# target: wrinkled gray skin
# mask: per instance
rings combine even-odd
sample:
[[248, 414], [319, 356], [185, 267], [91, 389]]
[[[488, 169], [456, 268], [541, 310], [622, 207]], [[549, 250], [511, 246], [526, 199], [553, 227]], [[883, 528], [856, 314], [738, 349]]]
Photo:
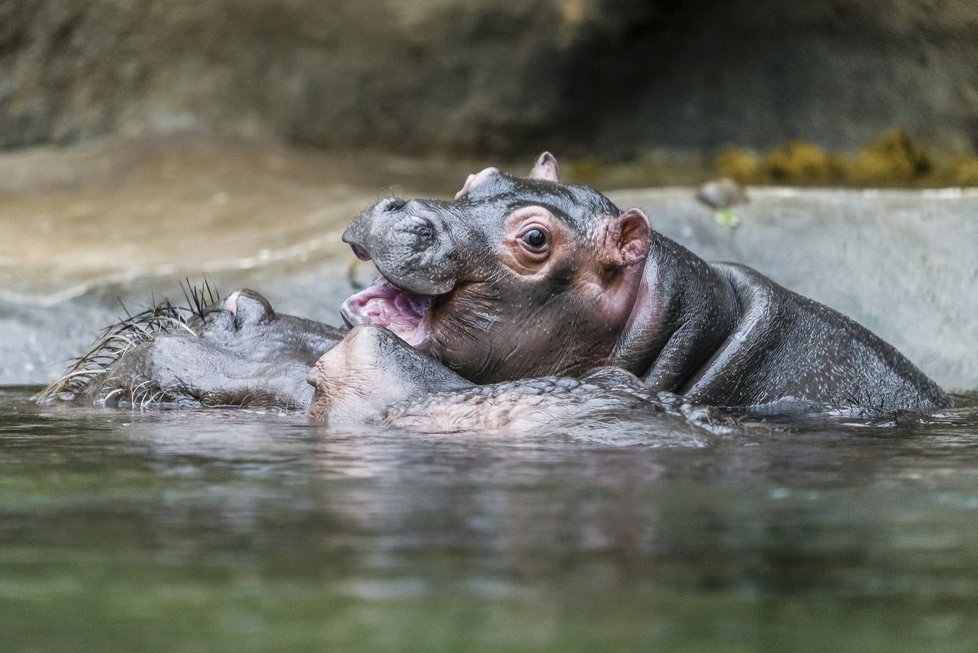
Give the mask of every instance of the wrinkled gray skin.
[[732, 434], [737, 429], [729, 419], [684, 403], [678, 396], [650, 391], [633, 375], [618, 367], [601, 367], [578, 378], [549, 376], [477, 386], [415, 350], [386, 328], [371, 325], [355, 326], [343, 341], [319, 360], [307, 377], [316, 390], [309, 411], [310, 416], [331, 426], [374, 424], [428, 433], [475, 432], [499, 434], [519, 434], [544, 429], [584, 438], [613, 424], [618, 435], [631, 426], [646, 436], [641, 441], [661, 446], [707, 446], [718, 436]]
[[344, 318], [351, 324], [373, 323], [389, 328], [413, 346], [472, 382], [486, 383], [546, 376], [579, 376], [596, 367], [618, 366], [638, 376], [651, 391], [671, 391], [699, 404], [726, 406], [780, 406], [791, 411], [855, 405], [882, 410], [933, 408], [950, 404], [946, 394], [890, 345], [840, 313], [783, 288], [747, 266], [724, 263], [709, 264], [654, 230], [638, 208], [623, 212], [592, 188], [560, 184], [556, 159], [546, 152], [525, 180], [489, 168], [471, 176], [453, 201], [387, 198], [362, 213], [342, 236], [362, 259], [372, 259], [386, 281], [352, 297], [343, 305]]
[[[654, 230], [640, 209], [620, 210], [592, 188], [560, 184], [556, 159], [545, 152], [528, 178], [517, 178], [490, 168], [469, 177], [454, 200], [386, 198], [363, 212], [342, 236], [360, 258], [372, 260], [384, 278], [344, 302], [342, 312], [348, 324], [384, 327], [399, 338], [370, 338], [369, 357], [359, 340], [316, 362], [344, 336], [340, 330], [299, 318], [276, 315], [263, 297], [249, 291], [234, 294], [192, 334], [160, 336], [136, 346], [112, 365], [96, 393], [100, 398], [132, 395], [180, 405], [269, 405], [312, 409], [312, 416], [334, 423], [383, 423], [412, 426], [430, 420], [478, 425], [529, 424], [540, 414], [586, 414], [611, 406], [629, 412], [637, 396], [650, 405], [659, 392], [675, 393], [691, 404], [756, 408], [763, 411], [812, 411], [832, 407], [861, 406], [883, 411], [926, 409], [950, 404], [942, 390], [888, 344], [843, 315], [787, 290], [747, 267], [726, 263], [709, 264]], [[584, 374], [611, 366], [638, 377], [647, 394], [622, 391], [621, 377]], [[572, 407], [596, 387], [606, 390], [580, 413]], [[347, 339], [363, 339], [362, 330], [353, 330]]]
[[298, 317], [276, 313], [265, 297], [246, 288], [231, 294], [228, 298], [206, 311], [203, 319], [195, 318], [187, 323], [183, 332], [156, 335], [131, 347], [89, 385], [78, 399], [84, 402], [112, 406], [157, 404], [187, 407], [229, 406], [273, 406], [294, 409], [306, 409], [314, 391], [304, 380], [309, 369], [323, 353], [336, 345], [347, 331]]

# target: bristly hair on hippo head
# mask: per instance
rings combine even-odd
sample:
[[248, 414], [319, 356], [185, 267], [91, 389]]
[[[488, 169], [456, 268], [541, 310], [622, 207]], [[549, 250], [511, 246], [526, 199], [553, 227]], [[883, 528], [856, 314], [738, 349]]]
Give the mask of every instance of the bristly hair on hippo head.
[[[179, 305], [166, 298], [159, 302], [152, 301], [152, 306], [134, 315], [122, 304], [126, 316], [103, 330], [97, 337], [91, 349], [74, 361], [64, 374], [32, 398], [42, 405], [75, 401], [87, 393], [95, 392], [111, 366], [137, 345], [150, 340], [159, 335], [181, 333], [192, 336], [199, 336], [208, 316], [219, 310], [221, 295], [205, 278], [200, 285], [194, 285], [187, 279], [185, 284], [181, 283], [185, 304]], [[142, 406], [158, 402], [160, 389], [147, 384], [129, 390], [131, 405]], [[112, 400], [114, 396], [92, 397], [103, 405]], [[123, 388], [115, 388], [108, 395], [123, 393]]]

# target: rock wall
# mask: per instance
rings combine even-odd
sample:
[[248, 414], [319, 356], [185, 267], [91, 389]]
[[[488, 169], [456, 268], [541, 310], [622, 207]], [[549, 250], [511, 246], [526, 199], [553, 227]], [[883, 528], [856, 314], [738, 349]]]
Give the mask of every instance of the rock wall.
[[886, 128], [899, 124], [930, 145], [957, 150], [975, 147], [978, 137], [978, 5], [972, 0], [621, 0], [487, 0], [476, 4], [462, 0], [221, 0], [3, 0], [0, 4], [0, 147], [69, 142], [114, 133], [193, 131], [264, 137], [337, 148], [371, 148], [409, 152], [449, 151], [484, 154], [523, 154], [548, 146], [566, 153], [618, 156], [659, 148], [702, 153], [726, 144], [767, 147], [799, 136], [833, 149], [855, 147]]

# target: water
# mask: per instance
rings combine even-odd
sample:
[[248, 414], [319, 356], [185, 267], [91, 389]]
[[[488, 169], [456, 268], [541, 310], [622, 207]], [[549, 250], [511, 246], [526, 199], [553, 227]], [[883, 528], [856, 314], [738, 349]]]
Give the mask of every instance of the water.
[[503, 439], [483, 435], [425, 436], [370, 430], [335, 432], [308, 424], [303, 416], [256, 412], [134, 412], [36, 407], [27, 388], [0, 388], [0, 633], [5, 651], [297, 651], [304, 650], [417, 651], [972, 651], [978, 649], [978, 399], [965, 397], [953, 411], [876, 423], [821, 419], [793, 426], [756, 428], [753, 436], [705, 449], [657, 449], [641, 445], [616, 446], [613, 434], [590, 443], [547, 432]]

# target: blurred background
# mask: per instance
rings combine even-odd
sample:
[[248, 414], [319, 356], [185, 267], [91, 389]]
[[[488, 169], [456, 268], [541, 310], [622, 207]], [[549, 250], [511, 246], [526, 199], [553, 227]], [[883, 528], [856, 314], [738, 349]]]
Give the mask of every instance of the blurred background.
[[708, 158], [728, 146], [767, 151], [799, 138], [831, 152], [853, 152], [894, 127], [945, 155], [972, 155], [978, 143], [978, 7], [970, 0], [659, 0], [403, 1], [230, 0], [209, 3], [186, 0], [5, 0], [0, 8], [0, 146], [8, 149], [43, 144], [69, 144], [109, 135], [169, 134], [189, 131], [353, 151], [526, 157], [544, 148], [601, 162], [632, 160], [658, 152]]
[[[493, 164], [522, 174], [543, 148], [557, 153], [565, 180], [592, 184], [604, 190], [695, 186], [721, 175], [746, 184], [833, 188], [964, 188], [978, 186], [978, 5], [972, 0], [557, 0], [464, 2], [460, 0], [221, 0], [0, 0], [0, 343], [0, 384], [47, 380], [124, 302], [141, 307], [153, 293], [179, 296], [178, 279], [208, 277], [225, 290], [253, 284], [286, 310], [335, 321], [335, 306], [346, 292], [347, 253], [337, 235], [361, 208], [387, 193], [452, 194], [468, 173]], [[937, 204], [920, 194], [892, 203], [855, 194], [828, 206], [817, 192], [795, 196], [796, 207], [756, 190], [752, 202], [728, 215], [696, 204], [691, 189], [674, 201], [654, 193], [641, 196], [656, 225], [707, 257], [742, 259], [780, 281], [850, 313], [927, 361], [933, 375], [963, 355], [933, 353], [944, 346], [901, 335], [908, 329], [952, 329], [940, 341], [975, 340], [974, 262], [975, 198], [963, 190]], [[923, 210], [944, 218], [898, 228], [893, 249], [870, 251], [879, 229], [902, 211], [916, 221]], [[785, 253], [816, 233], [829, 235], [818, 257]], [[968, 371], [947, 375], [949, 382], [978, 385], [978, 360]], [[936, 303], [914, 306], [907, 298], [934, 294], [936, 285], [948, 288]], [[846, 226], [871, 212], [875, 217], [856, 237]], [[951, 246], [938, 235], [963, 221], [966, 225]], [[831, 214], [848, 214], [844, 226], [828, 221]], [[807, 215], [789, 234], [778, 230]], [[908, 276], [905, 259], [921, 262]], [[855, 265], [844, 277], [826, 274]]]

